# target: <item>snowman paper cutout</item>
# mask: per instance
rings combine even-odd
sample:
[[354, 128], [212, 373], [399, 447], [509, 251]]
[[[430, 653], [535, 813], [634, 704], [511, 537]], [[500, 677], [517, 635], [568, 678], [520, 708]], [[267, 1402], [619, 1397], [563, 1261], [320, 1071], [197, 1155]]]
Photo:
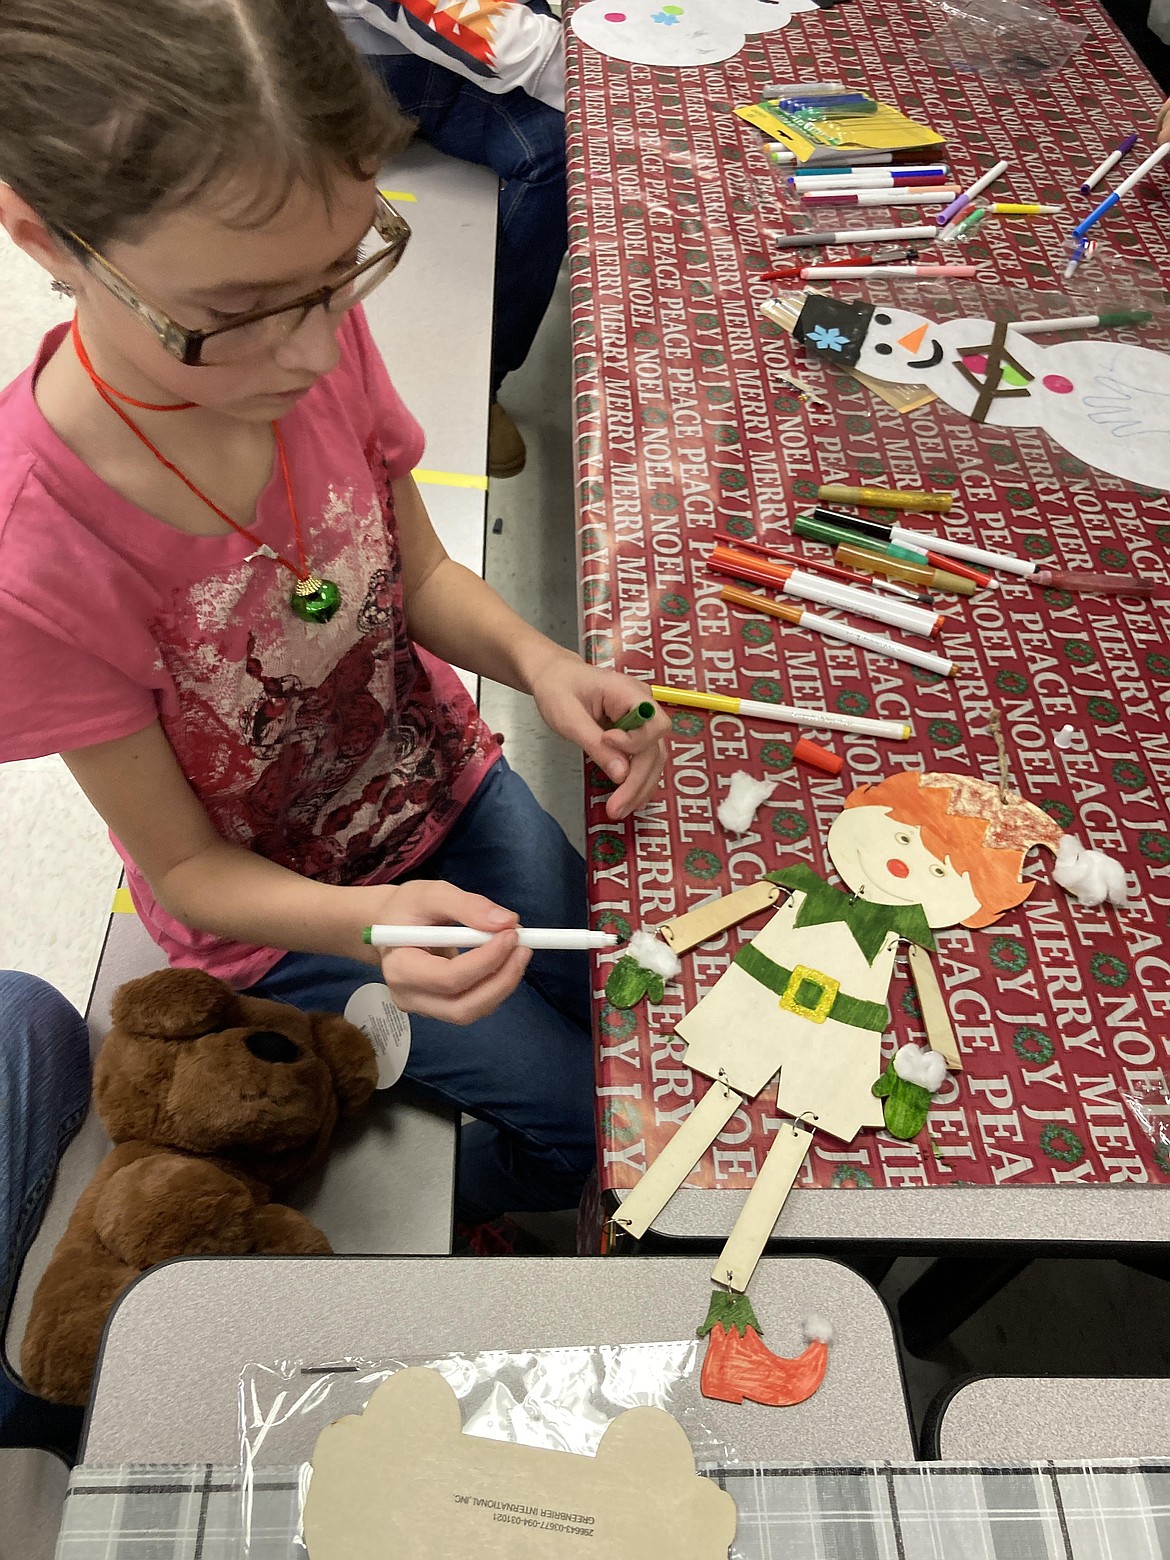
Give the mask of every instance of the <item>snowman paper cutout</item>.
[[740, 26], [748, 35], [757, 35], [779, 30], [788, 24], [794, 15], [819, 9], [814, 0], [710, 0], [727, 22]]
[[778, 1069], [777, 1106], [789, 1120], [781, 1126], [712, 1275], [714, 1282], [744, 1290], [817, 1129], [847, 1143], [863, 1128], [882, 1126], [884, 1108], [872, 1090], [882, 1071], [881, 1039], [889, 1023], [888, 991], [901, 942], [932, 952], [934, 928], [989, 925], [1032, 892], [1019, 877], [1025, 854], [1034, 843], [1055, 850], [1061, 831], [1039, 808], [969, 775], [904, 773], [853, 792], [828, 832], [826, 851], [846, 888], [834, 888], [803, 863], [767, 876], [791, 892], [789, 898], [677, 1027], [688, 1066], [714, 1082], [613, 1217], [615, 1223], [637, 1236], [644, 1232], [744, 1100], [761, 1095]]
[[723, 0], [600, 0], [588, 0], [572, 13], [571, 26], [582, 41], [605, 55], [635, 63], [679, 67], [716, 64], [735, 55], [743, 48], [748, 34], [780, 29], [798, 12], [818, 9], [812, 0]]
[[635, 63], [670, 66], [711, 65], [737, 54], [747, 40], [743, 28], [723, 18], [695, 0], [678, 0], [664, 5], [657, 0], [589, 0], [574, 11], [570, 23], [582, 42], [611, 57]]
[[[1007, 325], [980, 318], [937, 323], [921, 315], [895, 307], [864, 305], [871, 315], [854, 367], [876, 379], [925, 386], [957, 411], [993, 426], [1040, 427], [1059, 445], [1091, 466], [1125, 480], [1161, 490], [1170, 489], [1170, 354], [1102, 339], [1076, 340], [1046, 346]], [[806, 336], [809, 345], [831, 359], [834, 354]]]

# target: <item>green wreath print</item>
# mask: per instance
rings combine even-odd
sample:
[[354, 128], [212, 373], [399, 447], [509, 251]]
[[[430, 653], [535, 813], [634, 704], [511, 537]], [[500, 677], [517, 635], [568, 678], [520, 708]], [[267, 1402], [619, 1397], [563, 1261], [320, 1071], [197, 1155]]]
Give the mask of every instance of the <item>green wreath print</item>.
[[1015, 1054], [1028, 1066], [1044, 1067], [1051, 1061], [1055, 1053], [1055, 1044], [1046, 1032], [1036, 1027], [1028, 1025], [1021, 1025], [1015, 1029], [1012, 1043]]
[[1069, 1128], [1059, 1123], [1049, 1123], [1041, 1131], [1039, 1141], [1041, 1149], [1049, 1158], [1071, 1165], [1079, 1164], [1085, 1157], [1084, 1145], [1078, 1135]]

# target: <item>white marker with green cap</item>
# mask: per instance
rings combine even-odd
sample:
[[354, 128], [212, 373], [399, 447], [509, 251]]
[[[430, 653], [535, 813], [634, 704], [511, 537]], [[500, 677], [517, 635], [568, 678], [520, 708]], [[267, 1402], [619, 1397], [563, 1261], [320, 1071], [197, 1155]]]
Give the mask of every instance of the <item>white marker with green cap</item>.
[[[416, 947], [423, 948], [454, 948], [467, 949], [482, 946], [497, 934], [471, 929], [463, 926], [373, 925], [363, 929], [363, 942], [370, 946], [386, 948]], [[618, 939], [614, 934], [573, 928], [529, 928], [519, 927], [519, 946], [540, 950], [600, 950], [616, 947]]]

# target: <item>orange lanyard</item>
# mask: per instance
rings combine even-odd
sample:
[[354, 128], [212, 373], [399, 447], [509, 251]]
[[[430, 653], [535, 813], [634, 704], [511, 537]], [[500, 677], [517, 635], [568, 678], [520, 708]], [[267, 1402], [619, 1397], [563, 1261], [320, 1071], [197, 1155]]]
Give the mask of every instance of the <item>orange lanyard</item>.
[[222, 521], [289, 570], [301, 583], [312, 579], [303, 545], [301, 524], [294, 500], [284, 445], [278, 424], [274, 421], [271, 425], [300, 557], [300, 567], [262, 542], [251, 530], [240, 524], [216, 504], [174, 464], [165, 457], [117, 402], [122, 401], [138, 408], [155, 412], [184, 411], [198, 404], [193, 402], [164, 405], [143, 402], [115, 389], [97, 374], [81, 339], [75, 313], [71, 326], [72, 342], [80, 363], [92, 382], [97, 393], [162, 465], [175, 476]]

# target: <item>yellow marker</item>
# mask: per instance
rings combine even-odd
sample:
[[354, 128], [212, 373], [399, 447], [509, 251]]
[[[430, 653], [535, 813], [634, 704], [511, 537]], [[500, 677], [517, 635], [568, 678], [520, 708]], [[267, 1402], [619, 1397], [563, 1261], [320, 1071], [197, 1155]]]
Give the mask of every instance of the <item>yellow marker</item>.
[[1001, 215], [1053, 215], [1058, 213], [1064, 208], [1060, 206], [1028, 203], [1006, 203], [999, 202], [990, 204], [989, 209], [992, 214]]
[[652, 684], [651, 693], [659, 703], [702, 709], [718, 713], [736, 715], [749, 720], [768, 720], [815, 730], [829, 730], [858, 733], [893, 740], [908, 740], [912, 733], [911, 726], [903, 722], [865, 718], [822, 709], [743, 699], [738, 697]]
[[950, 510], [953, 501], [951, 493], [911, 492], [881, 488], [828, 484], [819, 487], [816, 496], [819, 503], [944, 513]]

